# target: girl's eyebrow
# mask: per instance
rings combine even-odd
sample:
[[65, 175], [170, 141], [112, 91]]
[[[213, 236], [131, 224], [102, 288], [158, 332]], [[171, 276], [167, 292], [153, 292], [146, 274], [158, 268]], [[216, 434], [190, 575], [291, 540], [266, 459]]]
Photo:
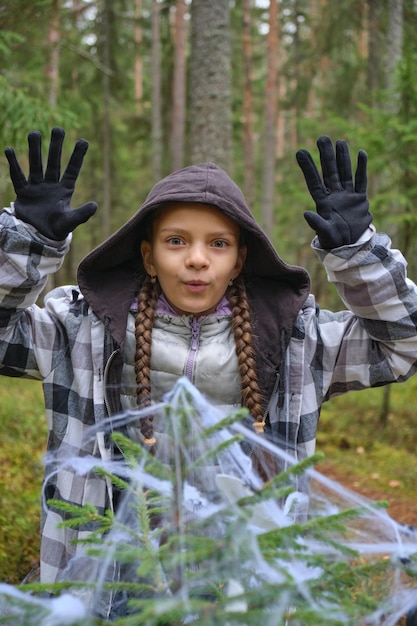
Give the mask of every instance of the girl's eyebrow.
[[[174, 232], [180, 234], [188, 234], [192, 232], [177, 226], [173, 226], [171, 227], [166, 227], [161, 229], [159, 233]], [[225, 230], [223, 231], [215, 231], [207, 234], [210, 237], [220, 237], [231, 236], [236, 238], [236, 234], [230, 230]]]
[[186, 230], [176, 226], [170, 226], [162, 229], [161, 228], [159, 232], [163, 233], [166, 232], [170, 232], [174, 231], [180, 233], [185, 233], [189, 231], [186, 231]]

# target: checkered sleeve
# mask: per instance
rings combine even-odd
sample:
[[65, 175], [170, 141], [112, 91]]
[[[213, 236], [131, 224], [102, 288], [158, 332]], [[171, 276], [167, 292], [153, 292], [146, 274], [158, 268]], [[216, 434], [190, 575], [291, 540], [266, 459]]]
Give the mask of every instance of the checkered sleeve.
[[[41, 377], [40, 366], [38, 362], [39, 349], [45, 356], [54, 344], [56, 331], [52, 320], [45, 310], [36, 305], [36, 301], [46, 284], [48, 276], [58, 270], [62, 263], [69, 246], [70, 237], [66, 242], [55, 242], [45, 238], [28, 225], [16, 219], [12, 205], [11, 209], [4, 209], [0, 214], [0, 374], [15, 376]], [[34, 338], [36, 333], [37, 350], [36, 352]], [[48, 367], [46, 357], [42, 365]]]
[[417, 287], [407, 276], [405, 259], [399, 251], [391, 248], [391, 242], [387, 234], [373, 233], [368, 240], [355, 246], [346, 246], [330, 251], [315, 248], [324, 265], [329, 281], [334, 284], [347, 310], [336, 313], [321, 310], [317, 330], [317, 353], [322, 368], [321, 383], [324, 394], [323, 399], [348, 391], [403, 381], [417, 371]]

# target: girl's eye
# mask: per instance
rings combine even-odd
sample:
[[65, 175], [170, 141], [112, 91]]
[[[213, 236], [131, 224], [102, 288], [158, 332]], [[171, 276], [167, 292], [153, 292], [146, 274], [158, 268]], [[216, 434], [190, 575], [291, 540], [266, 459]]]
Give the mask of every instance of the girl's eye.
[[227, 247], [228, 243], [226, 241], [222, 240], [217, 240], [212, 243], [213, 247], [222, 248]]
[[170, 245], [177, 246], [181, 245], [183, 244], [183, 240], [179, 237], [170, 237], [167, 241]]

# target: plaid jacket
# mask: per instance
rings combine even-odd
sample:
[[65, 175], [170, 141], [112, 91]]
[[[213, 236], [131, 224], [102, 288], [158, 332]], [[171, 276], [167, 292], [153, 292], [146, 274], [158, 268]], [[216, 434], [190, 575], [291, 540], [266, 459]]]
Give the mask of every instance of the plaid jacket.
[[[76, 285], [59, 288], [47, 294], [43, 308], [35, 304], [49, 276], [58, 269], [69, 247], [70, 238], [65, 242], [54, 242], [39, 235], [34, 229], [15, 218], [13, 208], [3, 210], [0, 217], [0, 374], [42, 380], [49, 431], [48, 448], [45, 469], [45, 499], [58, 498], [76, 504], [90, 503], [102, 510], [111, 505], [105, 480], [90, 471], [78, 476], [69, 464], [57, 473], [55, 463], [79, 455], [107, 456], [109, 452], [100, 436], [93, 441], [85, 435], [89, 428], [107, 418], [114, 400], [111, 393], [112, 360], [118, 360], [104, 323], [94, 314]], [[417, 288], [406, 276], [406, 262], [399, 252], [391, 249], [388, 237], [369, 230], [358, 243], [328, 252], [316, 248], [331, 281], [336, 287], [347, 309], [336, 313], [318, 309], [312, 294], [307, 298], [296, 319], [285, 353], [279, 384], [275, 386], [269, 402], [269, 420], [282, 434], [281, 445], [301, 458], [314, 452], [317, 425], [321, 404], [333, 396], [350, 391], [405, 380], [417, 370]], [[41, 578], [45, 583], [72, 577], [67, 563], [78, 549], [72, 542], [89, 531], [57, 528], [61, 515], [45, 506], [42, 522]], [[270, 335], [270, 343], [279, 340]]]

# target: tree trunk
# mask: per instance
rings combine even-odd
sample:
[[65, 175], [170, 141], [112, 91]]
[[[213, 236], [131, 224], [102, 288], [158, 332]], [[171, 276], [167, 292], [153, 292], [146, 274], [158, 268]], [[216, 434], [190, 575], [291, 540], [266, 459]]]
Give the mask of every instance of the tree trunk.
[[[59, 46], [60, 34], [60, 0], [53, 0], [52, 4], [51, 17], [49, 24], [48, 37], [48, 59], [45, 68], [45, 75], [48, 81], [48, 99], [49, 105], [54, 109], [57, 105], [58, 101], [59, 79], [59, 54], [60, 50]], [[48, 277], [47, 283], [44, 291], [46, 292], [52, 289], [59, 283], [66, 272], [65, 265], [57, 272]], [[66, 282], [64, 279], [62, 282]]]
[[152, 143], [153, 165], [153, 174], [154, 182], [159, 181], [162, 177], [162, 123], [161, 100], [161, 73], [160, 28], [160, 4], [158, 0], [152, 0]]
[[232, 131], [231, 108], [231, 66], [230, 17], [229, 0], [217, 0], [211, 3], [205, 0], [193, 0], [191, 7], [191, 45], [190, 68], [190, 157], [193, 162], [213, 161], [226, 170], [230, 170], [232, 161], [231, 138]]
[[372, 106], [374, 102], [376, 88], [378, 84], [379, 56], [378, 35], [377, 0], [368, 0], [368, 17], [369, 35], [368, 39], [369, 47], [367, 73], [367, 92], [369, 95], [369, 100], [368, 104]]
[[[312, 58], [317, 57], [317, 52], [318, 42], [315, 34], [317, 31], [317, 25], [320, 20], [320, 0], [312, 0], [311, 5], [311, 15], [310, 42], [311, 54]], [[306, 117], [310, 119], [314, 119], [316, 114], [317, 104], [317, 94], [315, 89], [313, 80], [312, 79], [308, 90], [307, 103], [307, 108], [305, 112]], [[301, 109], [297, 99], [295, 103], [295, 114], [297, 130], [297, 140], [298, 138], [298, 124], [301, 119]], [[299, 60], [299, 27], [297, 24], [297, 46], [298, 52], [297, 57]], [[301, 77], [297, 76], [298, 80]]]
[[[288, 112], [283, 108], [279, 106], [276, 115], [277, 119], [276, 124], [276, 155], [279, 160], [285, 157], [286, 138], [286, 132], [289, 136], [291, 132], [290, 124], [288, 122]], [[277, 86], [277, 96], [278, 102], [285, 102], [287, 95], [287, 78], [281, 71], [279, 74]], [[286, 61], [286, 51], [284, 47], [281, 47], [279, 56], [280, 60], [280, 66], [283, 67]], [[282, 180], [281, 172], [278, 172], [278, 180]]]
[[186, 39], [187, 33], [185, 17], [186, 15], [186, 5], [185, 0], [177, 0], [175, 6], [174, 43], [174, 55], [173, 95], [172, 118], [171, 141], [171, 162], [173, 171], [179, 169], [183, 166], [184, 162], [185, 126], [185, 119], [186, 101], [185, 97], [186, 89]]
[[111, 229], [110, 221], [111, 203], [111, 113], [110, 109], [111, 105], [111, 91], [110, 78], [111, 56], [110, 48], [111, 34], [110, 26], [111, 6], [111, 0], [104, 0], [102, 12], [102, 62], [104, 67], [103, 78], [103, 109], [102, 132], [103, 158], [103, 204], [101, 212], [102, 220], [102, 232], [104, 240], [110, 235]]
[[251, 0], [243, 0], [243, 39], [242, 43], [243, 63], [243, 79], [244, 83], [243, 94], [243, 146], [244, 168], [244, 190], [246, 199], [250, 208], [254, 206], [255, 196], [254, 172], [253, 127], [252, 81], [252, 55], [251, 32]]
[[143, 67], [142, 58], [143, 54], [142, 47], [142, 28], [141, 24], [142, 12], [142, 0], [135, 0], [135, 20], [134, 35], [135, 49], [134, 72], [134, 96], [136, 109], [139, 114], [142, 108], [143, 92]]
[[386, 86], [389, 95], [388, 104], [388, 108], [390, 112], [395, 113], [398, 111], [399, 97], [399, 93], [395, 83], [395, 70], [402, 56], [403, 38], [403, 0], [388, 0], [388, 21], [387, 48], [385, 68]]
[[[385, 79], [388, 96], [387, 101], [387, 110], [394, 115], [398, 113], [399, 99], [399, 94], [395, 84], [395, 69], [402, 56], [403, 32], [403, 0], [388, 0], [388, 26], [387, 47], [385, 67]], [[380, 424], [386, 428], [391, 407], [391, 385], [384, 387], [380, 417]], [[403, 253], [407, 256], [409, 244], [407, 233], [409, 226], [409, 222], [406, 222], [404, 226], [405, 230], [401, 247]], [[397, 203], [393, 203], [391, 209], [391, 215], [398, 215], [399, 208]]]
[[358, 47], [359, 49], [359, 55], [360, 59], [366, 60], [368, 56], [369, 46], [369, 7], [368, 3], [363, 3], [360, 7], [361, 22]]
[[45, 69], [45, 73], [49, 83], [48, 96], [49, 104], [53, 107], [57, 107], [59, 82], [59, 60], [60, 50], [59, 46], [60, 36], [60, 0], [52, 0], [52, 14], [48, 34], [48, 45], [49, 55], [48, 62]]
[[267, 71], [265, 97], [264, 120], [264, 147], [262, 197], [262, 216], [263, 226], [267, 233], [272, 235], [274, 224], [275, 177], [277, 121], [277, 69], [278, 47], [278, 0], [271, 0], [269, 10], [269, 20], [268, 18], [269, 29], [267, 37]]

